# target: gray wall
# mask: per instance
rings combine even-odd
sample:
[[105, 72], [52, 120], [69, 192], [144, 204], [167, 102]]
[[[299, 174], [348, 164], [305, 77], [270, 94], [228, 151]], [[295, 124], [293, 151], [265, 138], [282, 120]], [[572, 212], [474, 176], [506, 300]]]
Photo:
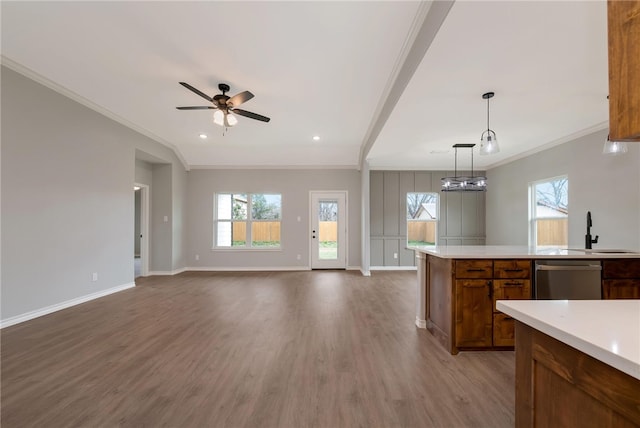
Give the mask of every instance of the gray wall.
[[[154, 246], [165, 247], [169, 241], [168, 256], [151, 261], [153, 269], [172, 270], [181, 262], [184, 249], [180, 223], [185, 207], [176, 206], [181, 200], [187, 173], [170, 149], [3, 66], [1, 84], [2, 156], [1, 177], [2, 189], [1, 316], [3, 320], [133, 282], [133, 256], [134, 212], [133, 183], [138, 177], [135, 159], [137, 149], [151, 154], [171, 165], [170, 178], [157, 186], [164, 186], [164, 190], [156, 188], [155, 177], [152, 186], [159, 198], [169, 196], [168, 214], [177, 221], [164, 237], [152, 227]], [[92, 272], [98, 272], [98, 281], [91, 282]]]
[[592, 234], [601, 236], [597, 248], [617, 248], [640, 249], [640, 143], [629, 143], [629, 153], [619, 157], [602, 155], [602, 147], [608, 133], [604, 130], [546, 150], [488, 171], [487, 214], [487, 243], [493, 245], [509, 244], [528, 245], [528, 187], [530, 182], [568, 174], [569, 184], [569, 246], [583, 248], [586, 228], [586, 212], [591, 211], [593, 218]]
[[[348, 251], [347, 266], [357, 268], [360, 264], [361, 201], [360, 188], [361, 184], [359, 172], [354, 170], [252, 170], [218, 169], [216, 170], [191, 170], [188, 175], [187, 233], [189, 251], [187, 265], [192, 267], [225, 269], [256, 268], [309, 268], [309, 249], [310, 233], [309, 192], [313, 190], [348, 191]], [[213, 250], [213, 197], [216, 192], [277, 193], [282, 194], [282, 222], [281, 227], [282, 251], [259, 251]], [[297, 260], [297, 254], [301, 254], [301, 260]], [[195, 261], [196, 253], [201, 258]]]
[[[481, 192], [440, 192], [442, 176], [453, 173], [439, 171], [370, 171], [370, 229], [371, 267], [411, 266], [415, 265], [414, 252], [406, 249], [407, 234], [406, 209], [406, 195], [410, 192], [439, 192], [438, 245], [484, 245], [485, 231], [485, 194]], [[398, 259], [393, 258], [394, 253], [398, 253]], [[481, 170], [475, 174], [482, 174]]]

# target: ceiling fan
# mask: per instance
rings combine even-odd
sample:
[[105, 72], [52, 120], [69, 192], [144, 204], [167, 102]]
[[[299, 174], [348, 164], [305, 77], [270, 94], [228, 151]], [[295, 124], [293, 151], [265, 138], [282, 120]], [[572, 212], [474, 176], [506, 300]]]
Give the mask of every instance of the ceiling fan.
[[179, 82], [179, 84], [214, 104], [211, 106], [195, 106], [175, 107], [180, 110], [196, 110], [211, 109], [215, 110], [213, 117], [216, 124], [226, 127], [232, 127], [237, 123], [237, 119], [232, 113], [253, 119], [265, 122], [269, 122], [270, 118], [248, 111], [236, 108], [239, 105], [255, 97], [251, 92], [245, 91], [237, 94], [231, 97], [225, 94], [231, 89], [229, 85], [221, 83], [217, 86], [223, 93], [211, 97], [194, 87], [185, 82]]

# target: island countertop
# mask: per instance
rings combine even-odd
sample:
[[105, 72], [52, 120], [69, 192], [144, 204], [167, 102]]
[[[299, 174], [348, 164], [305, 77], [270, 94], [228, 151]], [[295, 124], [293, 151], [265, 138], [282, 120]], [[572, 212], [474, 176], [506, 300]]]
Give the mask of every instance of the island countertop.
[[498, 300], [497, 309], [519, 321], [635, 378], [640, 380], [640, 300], [511, 300]]
[[477, 246], [412, 246], [408, 248], [421, 253], [443, 258], [450, 259], [594, 259], [598, 260], [605, 259], [619, 259], [626, 258], [635, 259], [640, 258], [640, 252], [634, 250], [612, 249], [600, 249], [596, 248], [591, 250], [577, 249], [566, 249], [546, 247], [510, 246], [505, 245], [485, 246], [479, 245]]

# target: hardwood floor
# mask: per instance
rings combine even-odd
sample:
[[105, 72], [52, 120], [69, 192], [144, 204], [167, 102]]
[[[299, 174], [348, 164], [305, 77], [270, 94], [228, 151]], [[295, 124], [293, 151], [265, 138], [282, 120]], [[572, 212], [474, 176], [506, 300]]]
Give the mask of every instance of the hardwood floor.
[[135, 288], [1, 330], [1, 427], [123, 426], [130, 427], [400, 427], [503, 427], [514, 425], [514, 384], [515, 362], [513, 352], [464, 352], [451, 357], [427, 331], [415, 328], [415, 272], [375, 272], [368, 278], [351, 271], [315, 271], [307, 272], [184, 273], [173, 277], [139, 278]]

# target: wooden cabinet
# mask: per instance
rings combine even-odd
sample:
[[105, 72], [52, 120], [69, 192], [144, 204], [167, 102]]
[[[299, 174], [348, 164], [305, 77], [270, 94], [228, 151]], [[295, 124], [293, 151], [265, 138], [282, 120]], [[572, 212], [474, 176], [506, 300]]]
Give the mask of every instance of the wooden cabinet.
[[496, 300], [515, 299], [531, 299], [531, 260], [456, 260], [454, 273], [455, 295], [455, 346], [461, 348], [514, 347], [514, 319], [496, 311]]
[[455, 283], [456, 289], [456, 314], [455, 319], [456, 341], [456, 346], [461, 347], [490, 347], [492, 344], [492, 326], [493, 322], [492, 299], [492, 281], [485, 279], [456, 279]]
[[609, 71], [609, 86], [610, 140], [615, 141], [640, 141], [640, 1], [608, 0], [608, 39]]
[[515, 426], [524, 428], [536, 426], [557, 427], [611, 427], [619, 428], [640, 426], [640, 380], [618, 370], [574, 348], [518, 321], [516, 328], [517, 338], [516, 345]]
[[603, 277], [602, 281], [603, 291], [603, 295], [605, 299], [640, 299], [640, 260], [636, 259], [616, 259], [612, 260], [603, 260]]

